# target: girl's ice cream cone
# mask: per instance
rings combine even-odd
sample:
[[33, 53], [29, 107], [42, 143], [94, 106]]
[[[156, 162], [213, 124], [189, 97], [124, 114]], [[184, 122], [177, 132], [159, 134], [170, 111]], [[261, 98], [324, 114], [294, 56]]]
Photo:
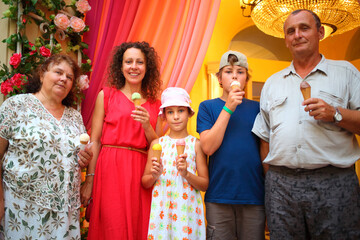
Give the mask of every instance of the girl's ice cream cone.
[[185, 140], [183, 139], [178, 139], [176, 143], [176, 147], [178, 156], [184, 153], [185, 147]]
[[156, 157], [158, 162], [160, 162], [161, 152], [162, 152], [162, 148], [160, 144], [154, 144], [152, 147], [154, 153], [154, 157]]

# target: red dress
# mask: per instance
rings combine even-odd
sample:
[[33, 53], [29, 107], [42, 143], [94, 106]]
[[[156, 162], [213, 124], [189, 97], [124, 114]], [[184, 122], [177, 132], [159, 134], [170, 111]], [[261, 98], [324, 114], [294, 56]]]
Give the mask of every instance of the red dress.
[[[93, 204], [88, 235], [88, 240], [112, 239], [132, 239], [136, 240], [146, 239], [148, 227], [151, 201], [151, 189], [144, 189], [141, 184], [141, 180], [147, 160], [147, 154], [125, 149], [103, 146], [101, 150], [97, 161], [92, 195], [93, 197]], [[144, 131], [140, 123], [132, 119], [130, 115], [135, 106], [121, 91], [114, 88], [104, 87], [104, 104], [105, 116], [103, 125], [101, 141], [103, 145], [111, 145], [138, 148], [138, 149], [147, 148], [149, 145], [146, 139]], [[160, 101], [152, 102], [148, 101], [141, 105], [149, 112], [151, 125], [155, 129], [158, 114], [160, 105]]]

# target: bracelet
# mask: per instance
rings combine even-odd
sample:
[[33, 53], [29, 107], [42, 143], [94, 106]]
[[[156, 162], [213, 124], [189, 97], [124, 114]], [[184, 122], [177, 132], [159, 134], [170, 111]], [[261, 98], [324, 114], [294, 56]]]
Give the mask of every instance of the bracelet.
[[86, 174], [85, 177], [91, 176], [95, 176], [95, 174], [93, 173], [88, 173], [90, 174]]
[[231, 115], [233, 114], [233, 110], [232, 112], [228, 107], [227, 108], [224, 104], [223, 109], [224, 110], [227, 112]]

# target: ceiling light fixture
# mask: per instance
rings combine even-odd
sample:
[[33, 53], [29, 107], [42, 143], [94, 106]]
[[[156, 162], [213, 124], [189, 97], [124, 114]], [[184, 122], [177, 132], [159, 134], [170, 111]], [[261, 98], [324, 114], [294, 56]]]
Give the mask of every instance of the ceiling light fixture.
[[260, 30], [269, 35], [280, 38], [284, 38], [283, 25], [288, 15], [293, 11], [297, 9], [307, 9], [316, 13], [320, 18], [325, 30], [325, 34], [324, 39], [329, 36], [332, 35], [340, 34], [360, 26], [360, 4], [358, 0], [239, 0], [243, 15], [243, 16], [252, 18], [255, 24]]

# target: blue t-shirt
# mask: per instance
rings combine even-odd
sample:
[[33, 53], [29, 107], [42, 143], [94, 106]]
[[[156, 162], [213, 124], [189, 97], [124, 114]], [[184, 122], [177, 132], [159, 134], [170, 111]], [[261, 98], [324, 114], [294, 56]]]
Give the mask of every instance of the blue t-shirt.
[[[239, 105], [231, 116], [224, 135], [223, 141], [219, 148], [209, 159], [209, 186], [205, 196], [205, 201], [209, 202], [231, 204], [247, 204], [264, 205], [264, 183], [263, 170], [259, 150], [259, 139], [252, 132], [253, 123], [259, 111], [259, 103], [248, 99], [243, 99], [243, 102]], [[225, 102], [219, 98], [207, 100], [200, 104], [197, 119], [197, 131], [199, 134], [204, 131], [212, 128], [224, 106]]]

